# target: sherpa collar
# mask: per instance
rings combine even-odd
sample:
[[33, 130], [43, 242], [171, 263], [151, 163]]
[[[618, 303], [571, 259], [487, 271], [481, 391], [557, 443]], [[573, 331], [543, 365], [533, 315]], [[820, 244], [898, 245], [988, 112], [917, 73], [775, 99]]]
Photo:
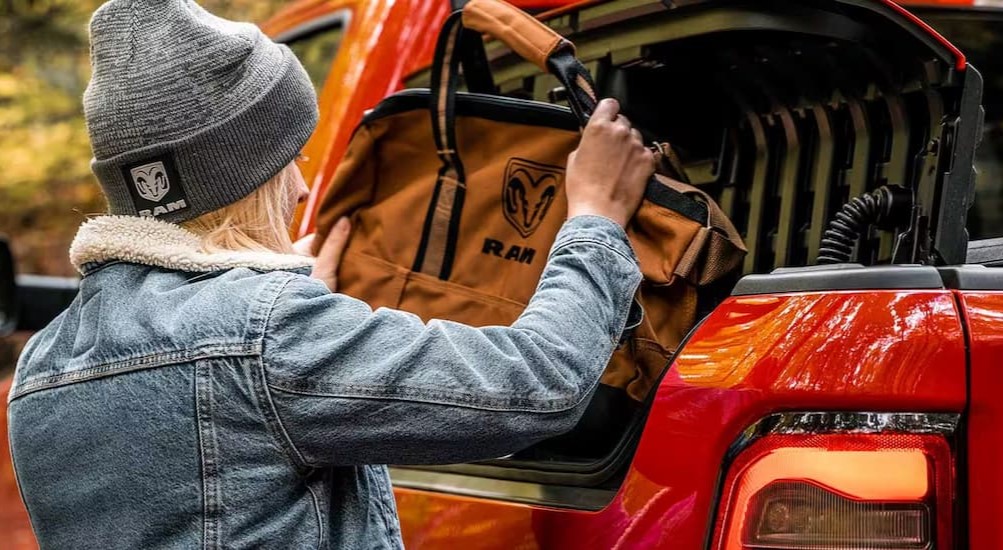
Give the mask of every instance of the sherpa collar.
[[195, 234], [178, 225], [150, 218], [127, 216], [100, 216], [85, 222], [79, 229], [70, 248], [70, 260], [77, 270], [84, 274], [84, 265], [102, 263], [115, 260], [190, 272], [210, 272], [242, 267], [264, 270], [285, 270], [313, 266], [313, 258], [297, 255], [250, 251], [215, 253], [205, 253], [200, 250], [200, 240]]

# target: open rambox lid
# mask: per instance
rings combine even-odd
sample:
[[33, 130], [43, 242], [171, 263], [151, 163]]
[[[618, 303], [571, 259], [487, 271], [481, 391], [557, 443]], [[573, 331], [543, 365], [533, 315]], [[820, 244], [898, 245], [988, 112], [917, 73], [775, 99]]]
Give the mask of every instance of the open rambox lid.
[[[957, 49], [920, 20], [892, 2], [875, 0], [615, 0], [570, 6], [544, 16], [549, 25], [575, 42], [578, 55], [594, 74], [601, 94], [620, 98], [630, 119], [651, 139], [669, 140], [681, 155], [691, 180], [716, 198], [744, 236], [750, 252], [743, 270], [748, 273], [815, 263], [825, 227], [847, 201], [887, 184], [903, 186], [913, 193], [913, 203], [887, 231], [869, 230], [854, 257], [860, 263], [898, 263], [956, 264], [965, 262], [967, 239], [965, 224], [974, 189], [973, 155], [982, 129], [981, 77]], [[497, 87], [504, 94], [560, 103], [562, 92], [556, 80], [517, 58], [498, 43], [487, 44]], [[412, 80], [417, 85], [427, 80], [427, 73]]]

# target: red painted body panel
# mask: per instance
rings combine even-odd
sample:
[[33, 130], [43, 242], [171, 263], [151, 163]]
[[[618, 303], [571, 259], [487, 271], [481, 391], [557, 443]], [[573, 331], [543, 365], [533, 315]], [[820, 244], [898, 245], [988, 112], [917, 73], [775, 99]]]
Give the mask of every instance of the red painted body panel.
[[958, 294], [966, 317], [970, 340], [970, 400], [967, 426], [968, 434], [967, 470], [969, 475], [968, 522], [970, 545], [973, 549], [1003, 549], [1003, 534], [1000, 530], [999, 520], [1003, 517], [1003, 439], [1000, 422], [1003, 417], [1003, 399], [1000, 394], [1003, 387], [1003, 292], [989, 293], [965, 292]]
[[880, 291], [729, 298], [711, 314], [679, 355], [661, 385], [627, 478], [611, 505], [597, 513], [545, 509], [406, 490], [396, 491], [407, 548], [702, 548], [713, 519], [709, 515], [716, 497], [716, 486], [725, 453], [741, 431], [769, 413], [786, 410], [852, 410], [961, 412], [965, 406], [966, 381], [964, 336], [953, 296], [947, 291]]

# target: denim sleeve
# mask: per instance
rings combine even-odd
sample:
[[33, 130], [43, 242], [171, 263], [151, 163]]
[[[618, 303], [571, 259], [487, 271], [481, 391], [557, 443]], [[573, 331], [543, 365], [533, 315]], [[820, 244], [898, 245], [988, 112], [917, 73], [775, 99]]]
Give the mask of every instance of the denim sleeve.
[[308, 466], [450, 463], [498, 457], [524, 448], [535, 442], [570, 430], [577, 423], [624, 329], [641, 274], [622, 227], [599, 216], [581, 216], [570, 219], [558, 234], [536, 293], [514, 325], [477, 328], [438, 319], [425, 323], [413, 314], [383, 308], [373, 311], [365, 302], [330, 292], [319, 282], [301, 276], [290, 280], [275, 300], [265, 335], [263, 357], [268, 390], [281, 426], [302, 463]]

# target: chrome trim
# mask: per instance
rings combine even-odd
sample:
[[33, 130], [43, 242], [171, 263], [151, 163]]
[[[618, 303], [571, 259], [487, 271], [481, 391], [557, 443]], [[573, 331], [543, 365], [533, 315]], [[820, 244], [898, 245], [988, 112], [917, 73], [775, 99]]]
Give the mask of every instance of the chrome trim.
[[778, 413], [766, 416], [744, 430], [732, 444], [726, 456], [726, 463], [730, 464], [732, 459], [761, 437], [774, 434], [801, 435], [833, 433], [848, 433], [865, 434], [888, 433], [931, 434], [949, 436], [956, 430], [960, 420], [960, 414], [954, 413], [859, 412], [834, 412], [796, 412]]
[[769, 432], [780, 434], [807, 434], [836, 432], [841, 433], [876, 433], [899, 432], [904, 433], [949, 435], [955, 431], [961, 415], [952, 413], [890, 413], [868, 412], [809, 412], [805, 413], [785, 413], [772, 415], [776, 422]]
[[612, 502], [618, 488], [608, 489], [551, 485], [527, 482], [504, 480], [450, 473], [446, 473], [411, 469], [403, 467], [391, 467], [390, 471], [393, 485], [398, 488], [410, 489], [534, 505], [588, 511], [599, 511]]

